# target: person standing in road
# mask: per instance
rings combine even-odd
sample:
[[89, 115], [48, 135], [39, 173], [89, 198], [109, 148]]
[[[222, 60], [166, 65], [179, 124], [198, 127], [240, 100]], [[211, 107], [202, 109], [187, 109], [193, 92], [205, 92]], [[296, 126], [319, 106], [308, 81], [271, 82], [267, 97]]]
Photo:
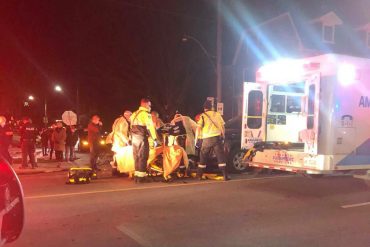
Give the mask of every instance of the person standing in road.
[[49, 141], [50, 137], [50, 132], [48, 128], [46, 127], [44, 128], [43, 128], [40, 134], [41, 137], [42, 151], [43, 156], [47, 156], [48, 154]]
[[53, 156], [54, 150], [54, 144], [53, 137], [53, 133], [56, 127], [56, 124], [52, 124], [50, 127], [49, 132], [49, 139], [50, 155], [49, 153], [50, 157], [50, 159], [51, 161]]
[[22, 165], [19, 169], [24, 169], [28, 167], [28, 156], [30, 160], [33, 169], [37, 167], [37, 164], [35, 158], [35, 147], [37, 134], [37, 130], [35, 126], [32, 123], [31, 119], [28, 117], [24, 117], [22, 121], [23, 125], [21, 126], [20, 131], [22, 158]]
[[130, 118], [133, 112], [125, 110], [123, 115], [116, 119], [113, 124], [112, 129], [112, 134], [111, 132], [112, 138], [112, 148], [115, 147], [120, 148], [126, 146], [128, 146], [130, 142]]
[[[222, 172], [224, 181], [229, 180], [226, 168], [226, 158], [224, 153], [224, 149], [223, 140], [225, 136], [225, 130], [224, 125], [225, 123], [220, 113], [212, 110], [212, 102], [207, 100], [203, 105], [204, 111], [201, 115], [198, 124], [197, 132], [196, 136], [202, 135], [202, 144], [200, 152], [200, 163], [199, 161], [197, 176], [198, 174], [199, 179], [202, 179], [203, 173], [206, 167], [206, 163], [210, 155], [211, 150], [214, 150], [217, 158], [219, 168]], [[195, 144], [197, 141], [195, 139]]]
[[55, 154], [57, 161], [62, 162], [63, 160], [63, 154], [65, 150], [66, 134], [66, 130], [63, 126], [63, 124], [60, 120], [56, 123], [56, 127], [52, 135], [53, 135], [52, 140], [53, 138]]
[[117, 162], [117, 153], [121, 151], [120, 150], [126, 146], [128, 146], [131, 144], [130, 125], [130, 118], [133, 112], [126, 110], [123, 115], [116, 119], [113, 124], [112, 127], [112, 131], [108, 136], [106, 140], [106, 143], [112, 143], [112, 147], [111, 149], [114, 153], [113, 160], [111, 164], [116, 166]]
[[101, 137], [101, 133], [102, 123], [99, 116], [97, 115], [93, 115], [91, 119], [91, 121], [88, 125], [88, 141], [90, 149], [90, 162], [91, 168], [95, 171], [99, 170], [97, 166], [97, 161], [99, 154], [100, 151], [99, 144]]
[[[156, 128], [157, 139], [158, 143], [156, 144], [161, 144], [163, 143], [163, 139], [160, 133], [161, 128], [165, 125], [164, 123], [160, 117], [158, 112], [156, 111], [152, 111], [151, 114], [152, 119], [154, 126], [155, 130]], [[150, 150], [154, 148], [154, 140], [150, 137], [148, 138]]]
[[131, 119], [131, 130], [133, 150], [134, 159], [135, 167], [135, 182], [141, 183], [149, 181], [146, 179], [147, 173], [147, 162], [149, 155], [149, 144], [148, 139], [149, 133], [154, 142], [154, 147], [158, 146], [156, 130], [150, 113], [151, 109], [151, 103], [149, 99], [145, 99], [141, 99], [140, 106], [138, 110], [132, 114]]
[[74, 150], [77, 142], [78, 140], [78, 133], [76, 129], [76, 126], [72, 125], [71, 126], [67, 126], [66, 131], [66, 136], [65, 155], [65, 161], [73, 161], [75, 158], [75, 154]]
[[4, 156], [2, 157], [10, 164], [12, 164], [12, 158], [9, 153], [9, 150], [8, 150], [12, 140], [13, 132], [10, 127], [6, 124], [6, 119], [4, 116], [0, 116], [0, 156]]

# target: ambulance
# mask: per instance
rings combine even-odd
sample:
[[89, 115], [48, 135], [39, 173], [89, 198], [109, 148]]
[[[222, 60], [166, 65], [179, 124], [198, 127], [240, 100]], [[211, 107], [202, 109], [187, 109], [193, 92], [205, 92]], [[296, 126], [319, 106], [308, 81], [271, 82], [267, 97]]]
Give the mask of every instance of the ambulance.
[[248, 150], [243, 160], [245, 165], [262, 168], [273, 169], [320, 176], [337, 172], [365, 171], [370, 169], [370, 59], [361, 58], [335, 54], [327, 54], [303, 59], [284, 59], [264, 65], [256, 72], [256, 82], [245, 82], [243, 94], [242, 149]]

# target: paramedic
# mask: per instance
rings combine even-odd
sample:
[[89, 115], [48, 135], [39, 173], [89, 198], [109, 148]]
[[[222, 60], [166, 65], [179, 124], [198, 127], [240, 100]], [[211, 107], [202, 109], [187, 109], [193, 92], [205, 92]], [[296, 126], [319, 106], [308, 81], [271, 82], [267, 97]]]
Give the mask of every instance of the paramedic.
[[125, 110], [123, 115], [116, 119], [113, 124], [112, 128], [111, 139], [112, 137], [111, 143], [112, 141], [112, 148], [115, 147], [119, 148], [127, 146], [130, 144], [130, 118], [133, 112]]
[[35, 158], [35, 147], [37, 134], [37, 130], [35, 126], [32, 123], [30, 118], [28, 117], [24, 117], [22, 121], [23, 124], [20, 130], [21, 149], [22, 155], [22, 165], [19, 169], [24, 169], [28, 167], [27, 157], [28, 158], [29, 156], [30, 162], [31, 164], [33, 169], [37, 167], [36, 161]]
[[[161, 130], [165, 124], [164, 123], [160, 117], [158, 112], [152, 110], [151, 115], [154, 126], [156, 130], [157, 138], [159, 144], [162, 144], [163, 142], [163, 138], [161, 135]], [[150, 150], [154, 148], [154, 140], [150, 137], [148, 138]]]
[[131, 132], [132, 138], [133, 152], [135, 167], [135, 182], [141, 183], [149, 181], [146, 179], [146, 175], [147, 162], [149, 155], [149, 148], [148, 137], [149, 133], [154, 142], [154, 147], [158, 146], [156, 130], [150, 113], [151, 109], [151, 102], [145, 98], [141, 100], [140, 106], [138, 110], [132, 114], [131, 119]]
[[12, 159], [9, 153], [9, 150], [8, 150], [12, 140], [13, 133], [9, 126], [6, 123], [6, 119], [4, 116], [0, 116], [0, 156], [3, 156], [3, 160], [4, 159], [10, 164], [12, 164]]
[[91, 168], [95, 171], [99, 170], [97, 166], [97, 161], [99, 154], [100, 150], [99, 149], [99, 144], [101, 136], [102, 121], [101, 123], [100, 118], [98, 115], [93, 115], [91, 119], [91, 121], [88, 125], [88, 141], [90, 149], [90, 164]]
[[110, 163], [113, 165], [117, 165], [117, 153], [119, 153], [125, 146], [129, 146], [131, 144], [130, 127], [130, 118], [133, 112], [126, 110], [123, 115], [116, 119], [113, 124], [112, 127], [112, 131], [108, 136], [105, 143], [109, 143], [113, 144], [111, 149], [114, 153], [113, 157], [113, 161]]
[[[224, 152], [223, 144], [223, 140], [225, 131], [224, 126], [224, 121], [221, 115], [217, 112], [212, 110], [212, 102], [207, 100], [204, 104], [204, 112], [202, 113], [198, 122], [197, 135], [198, 137], [201, 132], [202, 138], [202, 144], [200, 154], [200, 162], [199, 162], [197, 175], [199, 179], [202, 179], [203, 173], [206, 167], [206, 163], [210, 155], [211, 150], [214, 149], [217, 159], [219, 168], [222, 172], [224, 181], [229, 180], [227, 173], [226, 166], [226, 160]], [[198, 141], [196, 139], [195, 143]]]

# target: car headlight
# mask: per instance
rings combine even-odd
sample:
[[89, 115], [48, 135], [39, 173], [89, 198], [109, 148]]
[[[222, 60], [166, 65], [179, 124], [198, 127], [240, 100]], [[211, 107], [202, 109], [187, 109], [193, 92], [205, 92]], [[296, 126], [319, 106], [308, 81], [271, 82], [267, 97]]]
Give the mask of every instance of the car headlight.
[[89, 145], [88, 141], [83, 141], [82, 144], [84, 146], [88, 146]]

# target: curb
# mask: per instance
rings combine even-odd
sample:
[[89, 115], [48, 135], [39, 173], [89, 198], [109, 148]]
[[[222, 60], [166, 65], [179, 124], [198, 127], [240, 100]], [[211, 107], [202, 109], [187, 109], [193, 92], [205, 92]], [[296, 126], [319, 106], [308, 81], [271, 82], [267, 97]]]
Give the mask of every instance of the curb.
[[17, 175], [23, 176], [26, 175], [32, 175], [46, 173], [47, 173], [64, 172], [69, 170], [69, 168], [61, 168], [58, 170], [32, 170], [28, 172], [22, 171], [17, 170], [15, 171]]

